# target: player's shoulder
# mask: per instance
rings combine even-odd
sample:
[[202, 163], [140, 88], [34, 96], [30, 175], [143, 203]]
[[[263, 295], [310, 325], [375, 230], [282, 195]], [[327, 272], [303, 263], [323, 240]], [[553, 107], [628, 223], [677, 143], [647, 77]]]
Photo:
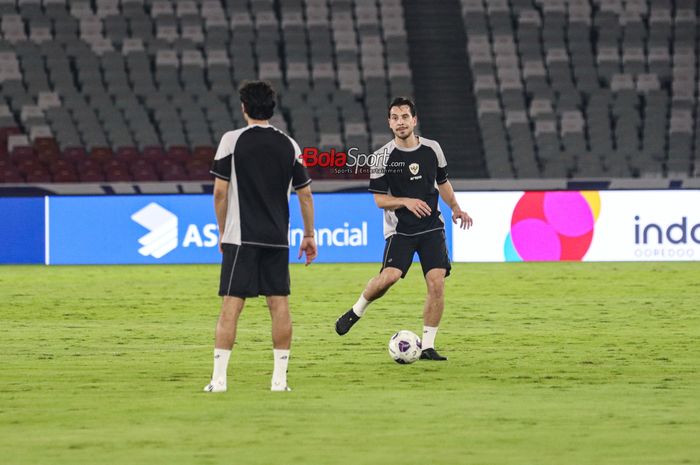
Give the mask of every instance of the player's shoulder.
[[243, 133], [250, 129], [250, 126], [246, 126], [234, 130], [228, 131], [224, 133], [221, 139], [220, 145], [234, 146], [237, 141]]
[[422, 136], [420, 136], [420, 140], [421, 144], [432, 149], [432, 150], [437, 153], [435, 154], [443, 152], [440, 145], [436, 140], [427, 138]]
[[291, 137], [283, 130], [269, 123], [268, 128], [273, 130], [277, 133], [291, 139]]
[[387, 166], [390, 157], [396, 148], [394, 140], [393, 139], [388, 142], [379, 148], [371, 152], [370, 162], [374, 170], [383, 170]]
[[422, 145], [432, 151], [437, 160], [438, 166], [442, 167], [446, 166], [446, 161], [444, 153], [440, 145], [436, 140], [425, 138], [421, 136], [420, 140]]
[[222, 135], [222, 140], [229, 140], [238, 137], [246, 131], [250, 129], [252, 127], [248, 126], [243, 127], [225, 132], [223, 136]]
[[392, 153], [396, 148], [396, 145], [394, 139], [391, 139], [391, 140], [379, 148], [371, 152], [375, 155], [388, 155]]
[[225, 132], [221, 138], [219, 144], [215, 157], [216, 160], [221, 159], [234, 153], [237, 143], [240, 137], [250, 127], [246, 126], [241, 128]]
[[275, 126], [270, 124], [269, 127], [270, 129], [274, 130], [277, 135], [280, 136], [280, 139], [286, 141], [284, 142], [290, 143], [295, 153], [300, 153], [300, 147], [296, 140], [284, 131], [280, 129]]
[[288, 134], [283, 130], [278, 128], [275, 126], [270, 124], [269, 127], [271, 129], [277, 134], [294, 143], [296, 143], [296, 141]]

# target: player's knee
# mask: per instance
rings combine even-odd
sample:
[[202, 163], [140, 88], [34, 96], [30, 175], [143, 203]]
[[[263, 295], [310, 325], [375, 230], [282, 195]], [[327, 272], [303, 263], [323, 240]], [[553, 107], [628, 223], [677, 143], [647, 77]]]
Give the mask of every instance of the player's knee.
[[437, 276], [427, 276], [426, 279], [429, 294], [434, 297], [441, 297], [444, 293], [444, 277], [439, 275]]
[[233, 317], [237, 318], [243, 310], [244, 302], [241, 298], [230, 296], [224, 296], [222, 302], [221, 312], [222, 316]]
[[388, 288], [392, 286], [401, 279], [401, 271], [397, 269], [385, 269], [382, 273], [382, 281], [384, 285], [384, 288]]
[[281, 312], [288, 312], [289, 307], [288, 302], [288, 296], [267, 296], [266, 299], [267, 304], [270, 311]]

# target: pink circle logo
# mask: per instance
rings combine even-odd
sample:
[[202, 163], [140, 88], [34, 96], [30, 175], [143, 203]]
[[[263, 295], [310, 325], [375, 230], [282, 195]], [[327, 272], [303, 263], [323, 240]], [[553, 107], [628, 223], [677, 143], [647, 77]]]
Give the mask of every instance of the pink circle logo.
[[572, 192], [568, 191], [554, 192], [525, 192], [514, 208], [511, 220], [511, 229], [505, 241], [504, 252], [506, 261], [581, 261], [588, 250], [593, 239], [594, 227], [600, 211], [600, 197], [598, 192], [592, 191]]

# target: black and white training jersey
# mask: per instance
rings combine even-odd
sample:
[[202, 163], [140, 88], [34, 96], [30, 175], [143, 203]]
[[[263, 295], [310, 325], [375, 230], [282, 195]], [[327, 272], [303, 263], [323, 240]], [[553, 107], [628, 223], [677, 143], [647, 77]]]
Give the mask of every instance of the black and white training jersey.
[[444, 228], [444, 221], [438, 207], [439, 192], [437, 185], [447, 182], [446, 159], [438, 142], [419, 136], [419, 143], [415, 148], [407, 149], [398, 147], [393, 139], [374, 153], [376, 162], [371, 170], [369, 191], [374, 193], [389, 194], [395, 197], [404, 197], [420, 199], [426, 202], [431, 209], [431, 215], [421, 218], [416, 217], [411, 211], [404, 207], [392, 211], [384, 210], [384, 237], [388, 238], [394, 234], [413, 236]]
[[288, 247], [289, 209], [289, 197], [292, 187], [299, 189], [312, 183], [308, 173], [299, 156], [301, 151], [297, 143], [283, 132], [271, 125], [251, 125], [224, 134], [218, 147], [211, 172], [216, 177], [229, 182], [228, 193], [228, 207], [222, 242], [237, 245], [243, 244], [267, 247]]

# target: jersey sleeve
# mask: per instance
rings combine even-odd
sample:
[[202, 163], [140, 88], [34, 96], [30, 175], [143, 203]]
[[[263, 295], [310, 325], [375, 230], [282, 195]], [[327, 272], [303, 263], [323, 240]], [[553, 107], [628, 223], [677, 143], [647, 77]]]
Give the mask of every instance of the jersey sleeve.
[[230, 180], [231, 176], [233, 153], [235, 146], [235, 141], [233, 141], [229, 133], [226, 133], [222, 138], [217, 149], [210, 173], [216, 177], [223, 180], [228, 181]]
[[215, 160], [210, 171], [210, 173], [216, 177], [225, 181], [229, 181], [231, 177], [232, 161], [232, 155], [229, 155], [219, 160]]
[[300, 148], [296, 141], [290, 137], [289, 140], [291, 141], [294, 151], [294, 161], [292, 171], [292, 185], [295, 190], [302, 188], [311, 184], [312, 181], [308, 173], [307, 169], [304, 165], [300, 156], [302, 153]]
[[297, 156], [294, 163], [293, 167], [292, 178], [292, 185], [295, 190], [302, 188], [311, 184], [312, 180], [309, 175], [307, 169], [303, 164], [300, 158]]
[[386, 175], [382, 175], [377, 177], [370, 177], [369, 191], [374, 193], [383, 194], [389, 194], [389, 187]]
[[446, 159], [442, 150], [441, 146], [436, 141], [434, 148], [435, 153], [437, 158], [437, 169], [436, 184], [442, 184], [448, 181], [447, 164]]

